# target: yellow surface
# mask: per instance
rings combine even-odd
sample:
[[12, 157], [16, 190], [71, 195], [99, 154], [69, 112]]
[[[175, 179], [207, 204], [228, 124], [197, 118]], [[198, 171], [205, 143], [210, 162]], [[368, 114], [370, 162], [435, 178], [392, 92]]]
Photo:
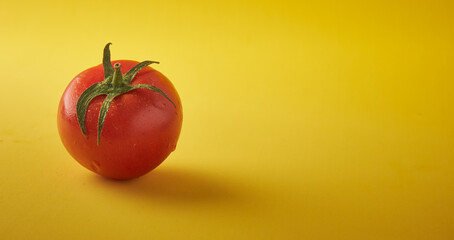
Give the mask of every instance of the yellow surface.
[[[0, 161], [0, 239], [434, 239], [454, 239], [454, 7], [452, 1], [124, 1], [14, 1], [0, 0]], [[157, 60], [162, 62], [156, 68], [170, 78], [180, 93], [184, 110], [183, 130], [177, 149], [159, 168], [142, 178], [127, 182], [110, 181], [97, 176], [78, 165], [68, 154], [59, 140], [56, 125], [56, 111], [61, 94], [70, 80], [82, 70], [101, 63], [102, 47], [112, 41], [112, 59]]]

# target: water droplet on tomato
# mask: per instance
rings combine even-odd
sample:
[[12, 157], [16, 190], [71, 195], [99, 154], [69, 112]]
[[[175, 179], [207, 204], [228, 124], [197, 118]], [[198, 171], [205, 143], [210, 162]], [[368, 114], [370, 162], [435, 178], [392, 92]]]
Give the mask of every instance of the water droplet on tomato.
[[169, 142], [168, 147], [171, 151], [174, 151], [176, 148], [176, 143], [170, 143]]
[[99, 162], [97, 161], [92, 161], [90, 165], [91, 165], [92, 170], [98, 173], [99, 173], [101, 166]]

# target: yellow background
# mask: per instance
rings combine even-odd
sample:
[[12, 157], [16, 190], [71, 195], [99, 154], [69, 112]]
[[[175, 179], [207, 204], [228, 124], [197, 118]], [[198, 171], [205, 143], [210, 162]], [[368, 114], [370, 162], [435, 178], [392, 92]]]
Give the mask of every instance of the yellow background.
[[[454, 239], [454, 6], [452, 1], [144, 1], [14, 1], [0, 0], [0, 239]], [[181, 96], [184, 113], [183, 129], [176, 151], [158, 168], [142, 178], [125, 182], [106, 180], [84, 169], [72, 159], [61, 144], [56, 127], [56, 112], [60, 97], [70, 80], [82, 70], [101, 63], [102, 49], [107, 42], [111, 42], [112, 59], [157, 60], [162, 63], [154, 67], [171, 79]]]

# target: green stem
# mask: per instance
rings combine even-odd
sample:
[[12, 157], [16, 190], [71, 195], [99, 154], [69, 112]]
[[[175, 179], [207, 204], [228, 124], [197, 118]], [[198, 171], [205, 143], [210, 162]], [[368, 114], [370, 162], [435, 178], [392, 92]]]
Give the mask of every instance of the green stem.
[[165, 93], [155, 86], [147, 84], [130, 85], [131, 82], [139, 71], [145, 67], [153, 63], [159, 63], [154, 61], [145, 61], [138, 64], [129, 70], [124, 76], [121, 72], [121, 64], [117, 62], [113, 67], [110, 58], [110, 52], [109, 47], [111, 43], [108, 43], [104, 49], [103, 61], [104, 77], [105, 77], [104, 81], [95, 83], [84, 91], [79, 98], [77, 104], [77, 119], [83, 135], [87, 135], [85, 124], [86, 115], [89, 103], [96, 97], [102, 95], [107, 95], [101, 107], [98, 122], [98, 146], [100, 143], [101, 133], [103, 128], [104, 122], [110, 106], [115, 97], [136, 89], [142, 88], [151, 90], [161, 95], [171, 102], [176, 109], [175, 104]]
[[121, 64], [119, 63], [115, 63], [114, 67], [115, 71], [113, 75], [113, 85], [116, 86], [121, 86], [123, 83], [123, 77], [120, 68], [121, 68]]

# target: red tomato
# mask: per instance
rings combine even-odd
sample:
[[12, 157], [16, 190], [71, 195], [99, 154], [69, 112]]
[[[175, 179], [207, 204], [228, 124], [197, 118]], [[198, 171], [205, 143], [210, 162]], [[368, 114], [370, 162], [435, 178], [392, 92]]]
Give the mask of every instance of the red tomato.
[[[151, 85], [162, 91], [163, 94], [144, 88], [135, 89], [118, 95], [112, 101], [105, 116], [104, 122], [98, 138], [98, 123], [102, 104], [106, 98], [106, 94], [95, 97], [90, 101], [86, 110], [85, 123], [86, 134], [84, 135], [81, 124], [82, 119], [78, 121], [78, 101], [84, 91], [91, 86], [105, 80], [105, 72], [102, 64], [84, 71], [75, 77], [69, 84], [62, 96], [58, 110], [58, 128], [62, 142], [70, 154], [83, 166], [90, 170], [103, 176], [115, 179], [131, 179], [145, 174], [160, 165], [175, 148], [178, 140], [182, 124], [182, 107], [178, 93], [170, 81], [161, 73], [148, 66], [139, 71], [132, 80], [131, 85], [146, 84]], [[116, 64], [115, 71], [121, 67], [121, 73], [125, 74], [139, 62], [125, 60], [111, 61], [112, 65]], [[103, 63], [110, 62], [110, 52], [108, 58]], [[106, 47], [108, 52], [109, 43]]]

